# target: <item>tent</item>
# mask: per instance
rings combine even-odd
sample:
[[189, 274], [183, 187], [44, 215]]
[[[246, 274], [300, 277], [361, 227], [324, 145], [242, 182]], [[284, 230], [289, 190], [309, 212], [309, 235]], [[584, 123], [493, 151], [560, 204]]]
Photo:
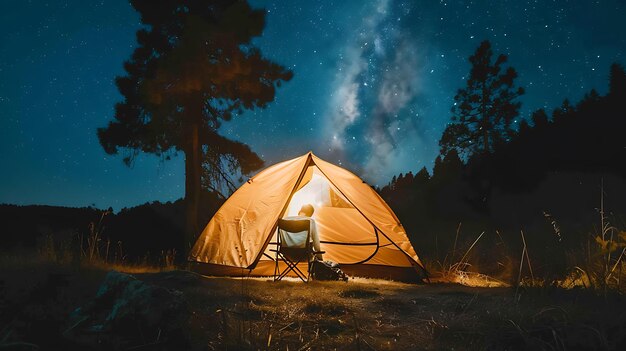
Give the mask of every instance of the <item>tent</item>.
[[426, 272], [397, 217], [375, 190], [353, 173], [323, 160], [310, 152], [302, 156], [270, 166], [250, 179], [234, 192], [216, 213], [202, 232], [189, 254], [192, 269], [202, 274], [238, 276], [244, 275], [261, 276], [270, 276], [274, 273], [275, 255], [270, 249], [275, 248], [278, 218], [295, 215], [303, 204], [311, 203], [315, 209], [313, 216], [316, 222], [322, 250], [326, 252], [323, 259], [338, 262], [347, 274], [355, 276], [383, 278], [405, 281], [419, 281], [425, 276]]

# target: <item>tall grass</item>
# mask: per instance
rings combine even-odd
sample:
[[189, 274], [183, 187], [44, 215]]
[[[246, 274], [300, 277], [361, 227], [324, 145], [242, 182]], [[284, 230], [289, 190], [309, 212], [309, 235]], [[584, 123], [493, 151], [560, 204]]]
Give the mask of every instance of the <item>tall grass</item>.
[[491, 276], [478, 272], [475, 266], [471, 261], [473, 251], [485, 233], [485, 231], [481, 232], [463, 252], [458, 246], [462, 225], [460, 222], [457, 228], [452, 250], [445, 255], [442, 261], [437, 260], [434, 267], [429, 267], [429, 271], [434, 272], [433, 282], [451, 282], [469, 286], [492, 287], [498, 287], [507, 286], [507, 283]]
[[626, 252], [626, 231], [613, 225], [606, 214], [604, 206], [604, 193], [601, 197], [601, 204], [599, 212], [599, 228], [588, 238], [586, 255], [582, 264], [574, 267], [573, 275], [578, 278], [578, 283], [582, 285], [605, 293], [609, 290], [614, 289], [621, 293], [621, 283], [623, 276], [626, 271], [624, 268], [624, 256]]
[[[626, 254], [626, 232], [623, 225], [619, 226], [612, 224], [612, 220], [608, 215], [605, 206], [605, 194], [603, 184], [601, 184], [600, 203], [598, 210], [598, 221], [594, 228], [586, 237], [586, 242], [567, 253], [568, 265], [563, 276], [554, 279], [542, 281], [543, 285], [552, 285], [564, 288], [585, 288], [604, 295], [612, 291], [622, 294], [621, 284], [626, 272], [624, 258]], [[551, 221], [555, 235], [561, 240], [563, 236], [556, 221], [551, 217], [545, 216]]]
[[50, 263], [60, 265], [70, 265], [76, 267], [89, 267], [110, 270], [116, 270], [130, 273], [153, 272], [174, 269], [177, 252], [175, 249], [161, 251], [156, 257], [150, 257], [148, 253], [141, 259], [132, 261], [127, 258], [122, 241], [112, 242], [105, 234], [105, 220], [111, 211], [103, 211], [98, 220], [89, 224], [85, 232], [71, 234], [65, 233], [47, 234], [40, 239], [35, 250], [3, 253], [0, 265], [11, 266], [29, 264]]
[[[502, 246], [496, 248], [499, 252], [491, 251], [485, 247], [484, 231], [475, 237], [463, 238], [461, 231], [461, 222], [457, 227], [452, 246], [441, 260], [437, 259], [428, 263], [430, 271], [435, 274], [434, 281], [452, 282], [470, 286], [514, 286], [516, 297], [521, 288], [535, 287], [540, 288], [556, 287], [569, 289], [574, 288], [585, 288], [601, 294], [612, 292], [623, 293], [622, 283], [626, 277], [626, 225], [615, 225], [616, 217], [609, 218], [604, 202], [604, 190], [602, 189], [596, 229], [589, 232], [586, 242], [579, 245], [566, 244], [568, 233], [564, 232], [555, 217], [544, 211], [543, 215], [548, 222], [553, 236], [551, 238], [528, 235], [525, 231], [520, 230], [518, 236], [520, 244], [519, 248]], [[496, 257], [506, 257], [505, 264], [501, 264]], [[489, 275], [480, 272], [480, 268], [489, 270]], [[496, 231], [499, 238], [503, 242], [501, 235]], [[478, 260], [482, 254], [482, 263]], [[512, 236], [508, 236], [509, 244]], [[498, 265], [500, 269], [494, 269]], [[442, 249], [439, 245], [438, 251]]]

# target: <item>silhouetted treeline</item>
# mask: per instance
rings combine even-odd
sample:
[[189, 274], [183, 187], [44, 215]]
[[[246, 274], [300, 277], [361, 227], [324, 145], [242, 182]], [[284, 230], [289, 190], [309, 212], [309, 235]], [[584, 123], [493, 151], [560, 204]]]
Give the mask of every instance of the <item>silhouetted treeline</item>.
[[[604, 191], [604, 205], [608, 219], [618, 227], [626, 225], [626, 120], [626, 74], [622, 66], [616, 64], [611, 67], [608, 95], [602, 97], [593, 89], [578, 103], [573, 105], [567, 100], [549, 115], [541, 109], [533, 113], [530, 122], [522, 121], [517, 132], [509, 141], [494, 145], [494, 152], [475, 154], [464, 163], [454, 149], [436, 159], [432, 175], [424, 168], [415, 174], [411, 172], [394, 176], [391, 182], [379, 191], [396, 212], [421, 255], [440, 261], [453, 249], [458, 224], [462, 223], [459, 243], [474, 240], [481, 232], [486, 231], [480, 245], [502, 246], [507, 258], [521, 250], [520, 230], [524, 230], [529, 242], [529, 252], [539, 257], [561, 258], [563, 263], [575, 251], [582, 252], [591, 235], [597, 232], [602, 187]], [[483, 260], [497, 263], [492, 250], [482, 248]]]
[[[49, 236], [57, 243], [62, 242], [76, 247], [82, 237], [85, 246], [88, 237], [92, 232], [89, 226], [93, 223], [99, 233], [100, 247], [105, 247], [109, 241], [111, 255], [122, 253], [126, 262], [136, 262], [145, 260], [157, 262], [162, 252], [174, 249], [178, 254], [177, 259], [181, 260], [187, 250], [183, 247], [185, 223], [185, 205], [183, 200], [162, 203], [157, 201], [130, 208], [124, 208], [115, 214], [109, 211], [91, 207], [77, 208], [32, 205], [34, 206], [0, 205], [0, 221], [3, 225], [0, 243], [0, 251], [23, 249], [29, 250], [40, 247]], [[201, 199], [201, 211], [202, 219], [206, 224], [224, 201], [214, 193], [204, 192]], [[97, 227], [101, 220], [101, 227]]]
[[97, 209], [89, 207], [83, 208], [74, 208], [38, 205], [26, 206], [9, 205], [4, 204], [0, 206], [0, 223], [2, 223], [0, 248], [4, 250], [12, 249], [21, 247], [28, 248], [36, 246], [38, 240], [47, 235], [70, 236], [76, 234], [80, 230], [87, 231], [90, 222], [97, 221], [101, 211]]

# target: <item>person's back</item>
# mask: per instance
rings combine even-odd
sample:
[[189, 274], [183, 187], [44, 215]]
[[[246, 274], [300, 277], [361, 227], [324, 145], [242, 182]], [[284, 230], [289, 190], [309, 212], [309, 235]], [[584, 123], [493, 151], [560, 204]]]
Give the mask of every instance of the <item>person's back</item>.
[[[318, 234], [315, 220], [312, 217], [314, 210], [313, 205], [307, 204], [302, 206], [297, 216], [289, 216], [284, 219], [291, 220], [306, 220], [310, 221], [310, 236], [313, 246], [315, 252], [321, 252], [319, 236]], [[320, 253], [315, 255], [317, 260], [323, 260], [323, 255]]]

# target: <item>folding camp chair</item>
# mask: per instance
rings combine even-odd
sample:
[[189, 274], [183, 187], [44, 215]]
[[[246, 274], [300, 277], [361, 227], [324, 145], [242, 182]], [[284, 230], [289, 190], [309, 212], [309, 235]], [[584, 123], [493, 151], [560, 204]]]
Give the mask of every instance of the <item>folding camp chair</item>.
[[[310, 227], [310, 220], [298, 220], [278, 219], [278, 230], [276, 250], [270, 250], [276, 252], [274, 277], [274, 281], [280, 280], [292, 272], [298, 276], [303, 282], [308, 282], [311, 276], [311, 265], [314, 255], [321, 254], [325, 252], [315, 252], [312, 246]], [[305, 274], [297, 265], [306, 260], [307, 264], [307, 273]], [[280, 273], [279, 265], [279, 261], [283, 261], [288, 266]]]

